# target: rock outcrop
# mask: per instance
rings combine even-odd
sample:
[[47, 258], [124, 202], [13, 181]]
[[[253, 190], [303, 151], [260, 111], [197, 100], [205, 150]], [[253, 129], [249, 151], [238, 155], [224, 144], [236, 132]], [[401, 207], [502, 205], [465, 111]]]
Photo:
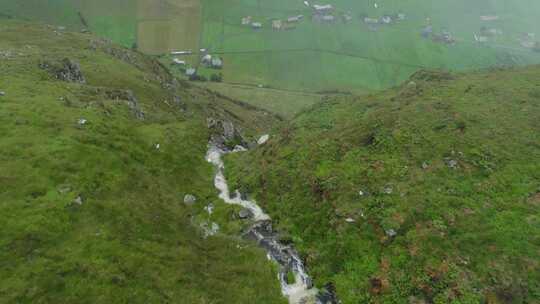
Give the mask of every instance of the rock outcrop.
[[145, 116], [144, 112], [139, 107], [137, 99], [134, 94], [132, 90], [105, 90], [105, 94], [108, 99], [119, 101], [125, 101], [129, 108], [133, 113], [137, 119], [144, 120]]
[[184, 202], [185, 204], [190, 206], [193, 205], [196, 201], [197, 200], [195, 196], [191, 194], [186, 194], [184, 197]]
[[211, 141], [217, 145], [223, 148], [233, 148], [238, 145], [245, 146], [249, 145], [247, 141], [242, 134], [241, 129], [234, 125], [231, 121], [227, 120], [218, 119], [212, 118], [207, 118], [207, 124], [208, 128], [212, 131], [212, 137]]
[[40, 67], [48, 72], [55, 78], [59, 80], [68, 82], [85, 84], [86, 80], [81, 70], [79, 63], [75, 61], [68, 58], [65, 58], [59, 61], [45, 61], [39, 64]]

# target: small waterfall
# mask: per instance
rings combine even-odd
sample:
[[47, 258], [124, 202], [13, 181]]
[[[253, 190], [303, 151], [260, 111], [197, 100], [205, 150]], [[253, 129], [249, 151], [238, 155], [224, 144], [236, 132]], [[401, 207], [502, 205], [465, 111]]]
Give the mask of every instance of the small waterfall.
[[[224, 164], [222, 158], [223, 154], [245, 151], [243, 147], [238, 147], [231, 151], [220, 148], [218, 145], [211, 142], [206, 157], [207, 161], [213, 164], [216, 170], [214, 182], [215, 186], [219, 191], [219, 197], [228, 204], [232, 204], [241, 206], [249, 210], [253, 216], [254, 223], [246, 233], [247, 237], [254, 240], [263, 248], [267, 251], [268, 257], [280, 265], [280, 271], [277, 275], [281, 285], [282, 292], [289, 300], [289, 304], [306, 304], [311, 303], [320, 304], [333, 303], [337, 302], [333, 300], [323, 300], [329, 298], [328, 294], [319, 292], [313, 285], [312, 281], [307, 273], [303, 262], [292, 245], [288, 245], [280, 243], [278, 233], [272, 229], [271, 218], [259, 207], [255, 201], [249, 200], [244, 200], [237, 190], [231, 198], [229, 187], [224, 175]], [[289, 273], [293, 273], [295, 279], [294, 283], [289, 284], [287, 278]]]

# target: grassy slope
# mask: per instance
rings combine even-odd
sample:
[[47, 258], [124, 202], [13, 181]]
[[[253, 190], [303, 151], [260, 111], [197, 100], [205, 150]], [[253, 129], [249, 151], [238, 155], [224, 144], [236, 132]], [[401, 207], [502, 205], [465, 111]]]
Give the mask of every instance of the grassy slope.
[[279, 90], [270, 88], [260, 88], [253, 86], [240, 85], [224, 83], [217, 83], [209, 82], [202, 85], [209, 89], [230, 97], [244, 101], [255, 106], [277, 114], [285, 118], [290, 119], [296, 114], [316, 103], [321, 101], [324, 95], [318, 94]]
[[89, 29], [98, 35], [112, 40], [127, 47], [131, 47], [136, 41], [137, 15], [137, 0], [117, 0], [113, 1], [105, 0], [96, 0], [92, 1], [80, 0], [71, 1], [65, 0], [28, 0], [22, 1], [4, 0], [0, 0], [0, 9], [3, 15], [11, 16], [19, 19], [32, 20], [61, 26], [65, 26], [73, 30], [77, 30], [85, 28], [78, 13], [81, 12], [87, 23]]
[[[540, 8], [538, 1], [533, 0], [509, 2], [504, 0], [454, 1], [430, 1], [418, 0], [400, 1], [396, 0], [380, 1], [333, 0], [324, 2], [334, 4], [339, 9], [338, 13], [349, 11], [355, 19], [348, 24], [323, 25], [310, 22], [311, 11], [300, 1], [279, 0], [275, 1], [241, 0], [230, 1], [218, 0], [204, 0], [203, 4], [204, 14], [204, 27], [202, 47], [228, 52], [252, 50], [319, 49], [341, 52], [365, 58], [350, 57], [310, 51], [289, 53], [283, 52], [225, 55], [224, 74], [226, 81], [268, 85], [282, 88], [341, 89], [373, 90], [396, 85], [408, 77], [421, 66], [435, 68], [446, 68], [454, 70], [473, 69], [500, 64], [518, 64], [539, 62], [540, 57], [527, 50], [519, 49], [518, 39], [523, 32], [531, 32], [540, 26], [536, 13]], [[420, 38], [420, 30], [426, 23], [426, 17], [431, 17], [436, 32], [445, 28], [451, 31], [459, 40], [453, 47], [439, 44]], [[394, 14], [400, 11], [406, 13], [409, 19], [396, 25], [382, 27], [378, 32], [371, 32], [360, 20], [360, 15], [364, 14], [373, 17], [379, 17], [385, 14]], [[285, 18], [302, 13], [307, 17], [295, 30], [276, 32], [271, 30], [269, 20], [273, 18]], [[485, 48], [474, 43], [473, 35], [483, 25], [500, 29], [505, 33]], [[254, 20], [265, 23], [265, 28], [259, 31], [240, 26], [240, 19], [245, 16], [253, 16]], [[479, 15], [499, 14], [502, 18], [499, 22], [481, 23]], [[379, 9], [374, 8], [374, 3], [378, 3]]]
[[[325, 102], [298, 116], [266, 145], [248, 154], [230, 156], [227, 163], [230, 181], [245, 192], [253, 193], [259, 202], [275, 219], [280, 229], [289, 233], [301, 251], [318, 284], [334, 282], [343, 303], [406, 303], [424, 300], [437, 303], [537, 303], [540, 296], [540, 66], [519, 69], [498, 70], [451, 76], [445, 74], [424, 72], [415, 75], [412, 83], [376, 95]], [[391, 228], [397, 232], [395, 239], [385, 235]], [[357, 221], [351, 225], [344, 220], [349, 217]], [[453, 160], [457, 168], [448, 167]]]
[[0, 0], [0, 17], [15, 17], [20, 19], [33, 20], [39, 20], [42, 22], [66, 26], [76, 29], [82, 28], [82, 26], [76, 8], [70, 0], [28, 0], [22, 1], [4, 0]]
[[[136, 66], [117, 59], [102, 51], [88, 49], [92, 36], [65, 32], [58, 34], [48, 27], [11, 21], [0, 21], [0, 51], [11, 53], [0, 60], [0, 90], [7, 94], [0, 98], [0, 212], [3, 220], [0, 235], [0, 303], [254, 303], [283, 303], [273, 267], [267, 262], [262, 251], [233, 236], [241, 228], [238, 222], [229, 222], [229, 209], [217, 200], [212, 183], [212, 167], [204, 161], [207, 136], [204, 115], [238, 111], [238, 122], [250, 123], [244, 116], [256, 121], [259, 115], [192, 88], [179, 88], [177, 93], [187, 105], [189, 111], [183, 112], [171, 105], [173, 91], [162, 89], [162, 83], [170, 77], [160, 66], [138, 54], [105, 45], [130, 55]], [[61, 59], [66, 57], [79, 61], [88, 83], [84, 85], [55, 81], [38, 66], [39, 61]], [[108, 100], [97, 92], [97, 88], [132, 89], [146, 115], [145, 121], [136, 120], [124, 103]], [[222, 234], [203, 240], [197, 223], [208, 219], [202, 208], [212, 201], [217, 207], [210, 220], [220, 223]], [[192, 209], [182, 204], [185, 193], [195, 194], [200, 200]], [[83, 197], [83, 205], [71, 203], [79, 194]], [[89, 120], [85, 126], [76, 125], [79, 117]], [[154, 148], [156, 142], [161, 144], [159, 151]]]

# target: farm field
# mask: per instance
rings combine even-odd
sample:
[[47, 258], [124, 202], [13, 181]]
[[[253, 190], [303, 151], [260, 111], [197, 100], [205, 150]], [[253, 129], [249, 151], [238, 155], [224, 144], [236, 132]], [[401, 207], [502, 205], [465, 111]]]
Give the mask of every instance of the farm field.
[[112, 40], [127, 47], [138, 45], [139, 50], [147, 54], [156, 55], [166, 53], [174, 49], [197, 49], [199, 40], [200, 16], [201, 10], [199, 0], [95, 0], [91, 1], [83, 0], [68, 1], [64, 0], [34, 0], [24, 1], [0, 0], [0, 15], [9, 16], [31, 20], [37, 20], [51, 24], [65, 26], [72, 30], [87, 28], [98, 35]]
[[210, 82], [203, 85], [211, 90], [221, 94], [250, 104], [262, 109], [269, 111], [287, 119], [291, 119], [298, 113], [321, 101], [326, 95], [301, 92], [280, 90], [269, 88], [260, 88], [251, 86], [225, 83], [214, 83]]
[[[476, 1], [429, 2], [415, 0], [403, 1], [375, 1], [329, 0], [323, 2], [334, 5], [336, 21], [332, 24], [318, 23], [311, 20], [312, 10], [301, 1], [275, 1], [239, 0], [235, 1], [213, 0], [202, 0], [204, 24], [201, 46], [222, 54], [225, 63], [223, 73], [226, 81], [268, 85], [282, 88], [341, 89], [380, 89], [396, 85], [420, 68], [459, 70], [483, 68], [496, 65], [518, 65], [540, 62], [540, 55], [520, 46], [519, 39], [524, 34], [540, 27], [540, 21], [533, 15], [540, 10], [540, 3], [533, 1]], [[446, 30], [452, 34], [457, 43], [450, 45], [422, 38], [421, 29], [431, 23], [434, 33]], [[403, 12], [405, 19], [399, 22], [370, 28], [362, 21], [362, 17], [378, 18]], [[296, 24], [294, 29], [277, 31], [272, 29], [271, 22], [276, 19], [283, 20], [295, 15], [304, 15], [303, 19]], [[483, 26], [499, 30], [499, 34], [483, 45], [474, 41], [474, 36]], [[263, 28], [256, 30], [247, 25], [241, 26], [241, 19], [248, 16], [255, 22], [261, 23]], [[496, 15], [498, 20], [487, 22], [479, 20], [482, 15]], [[345, 14], [353, 18], [347, 24], [340, 18]]]
[[[0, 0], [0, 16], [13, 16], [60, 25], [76, 30], [88, 28], [93, 32], [128, 47], [135, 46], [145, 54], [161, 55], [173, 50], [193, 50], [194, 54], [179, 59], [196, 68], [200, 74], [208, 78], [213, 74], [222, 73], [223, 82], [283, 89], [315, 92], [339, 90], [358, 94], [375, 91], [395, 86], [420, 69], [442, 69], [454, 71], [474, 70], [497, 66], [522, 65], [540, 63], [540, 54], [520, 45], [524, 35], [529, 34], [532, 42], [539, 40], [540, 20], [533, 15], [540, 10], [540, 2], [531, 0], [515, 1], [491, 0], [440, 2], [383, 0], [379, 1], [328, 0], [309, 4], [331, 4], [336, 8], [331, 14], [336, 18], [334, 23], [312, 21], [313, 9], [305, 5], [302, 0], [265, 2], [257, 0], [97, 0], [93, 1], [79, 0], [16, 1]], [[200, 66], [198, 51], [201, 47], [223, 59], [223, 69], [217, 71]], [[422, 37], [421, 32], [430, 24], [434, 34], [448, 32], [456, 43], [449, 44]], [[252, 89], [239, 91], [235, 88], [226, 91], [239, 94], [246, 100], [260, 106], [259, 100], [268, 93]], [[288, 30], [272, 30], [272, 21], [299, 15], [305, 16]], [[277, 113], [295, 113], [302, 105], [275, 101], [271, 104], [263, 99], [262, 104], [277, 109]], [[390, 24], [367, 25], [363, 18], [368, 17], [374, 19], [403, 13], [404, 19]], [[482, 27], [496, 32], [486, 43], [475, 42], [474, 35], [480, 33]], [[249, 15], [252, 22], [261, 23], [262, 28], [257, 30], [240, 22]], [[483, 22], [479, 16], [495, 16], [497, 20]], [[173, 58], [167, 55], [161, 61], [169, 65]], [[283, 104], [288, 104], [291, 108], [284, 111]], [[344, 16], [349, 16], [350, 20], [345, 22]]]

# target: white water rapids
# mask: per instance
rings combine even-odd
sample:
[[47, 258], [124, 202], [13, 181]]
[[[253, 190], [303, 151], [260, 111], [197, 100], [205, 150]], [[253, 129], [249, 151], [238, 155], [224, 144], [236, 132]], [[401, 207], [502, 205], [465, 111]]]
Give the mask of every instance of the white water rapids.
[[[222, 158], [223, 154], [245, 151], [241, 146], [233, 151], [224, 151], [214, 144], [210, 143], [206, 157], [207, 161], [213, 164], [216, 170], [214, 182], [215, 186], [219, 191], [219, 197], [228, 204], [232, 204], [241, 206], [251, 211], [255, 223], [248, 233], [258, 241], [259, 245], [265, 249], [269, 257], [281, 266], [281, 270], [278, 275], [281, 286], [282, 293], [288, 298], [290, 304], [322, 303], [317, 298], [318, 290], [312, 287], [311, 280], [306, 271], [303, 263], [294, 249], [289, 246], [280, 243], [276, 233], [272, 231], [270, 217], [259, 207], [255, 201], [242, 199], [239, 192], [235, 190], [235, 196], [231, 198], [229, 187], [224, 175], [224, 164]], [[295, 282], [289, 285], [287, 281], [287, 274], [290, 270], [295, 276]]]

